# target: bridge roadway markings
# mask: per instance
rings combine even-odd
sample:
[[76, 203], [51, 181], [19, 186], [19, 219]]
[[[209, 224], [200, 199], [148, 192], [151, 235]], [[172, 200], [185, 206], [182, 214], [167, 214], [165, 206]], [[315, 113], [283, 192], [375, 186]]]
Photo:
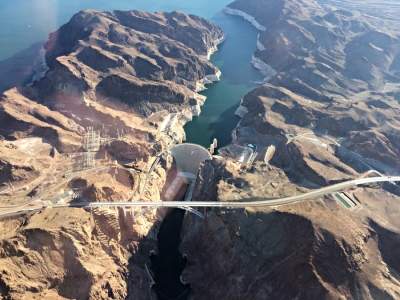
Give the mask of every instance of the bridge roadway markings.
[[[89, 207], [131, 207], [146, 206], [177, 207], [181, 206], [190, 207], [215, 207], [219, 208], [226, 207], [238, 208], [268, 206], [274, 206], [292, 203], [316, 197], [334, 192], [339, 191], [351, 186], [377, 182], [391, 182], [400, 181], [400, 176], [387, 176], [383, 177], [376, 177], [364, 178], [343, 182], [316, 190], [303, 194], [284, 198], [249, 202], [199, 202], [193, 201], [189, 202], [175, 201], [136, 202], [95, 202], [60, 204], [49, 206], [49, 208]], [[29, 209], [14, 211], [8, 211], [0, 215], [0, 217], [8, 216], [18, 214], [23, 214], [33, 210], [37, 211], [45, 208], [43, 207], [32, 207]]]

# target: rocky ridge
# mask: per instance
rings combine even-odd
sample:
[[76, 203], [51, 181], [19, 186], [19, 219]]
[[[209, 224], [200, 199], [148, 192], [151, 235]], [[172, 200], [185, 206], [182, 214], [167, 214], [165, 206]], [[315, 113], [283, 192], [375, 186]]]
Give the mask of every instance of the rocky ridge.
[[[21, 112], [18, 116], [5, 106], [7, 100], [12, 102], [32, 100], [39, 105], [36, 111], [52, 111], [62, 113], [52, 117], [58, 121], [52, 129], [48, 128], [41, 136], [47, 135], [47, 131], [53, 130], [56, 136], [60, 130], [75, 132], [87, 126], [99, 127], [104, 123], [112, 128], [108, 121], [115, 118], [110, 110], [129, 111], [128, 118], [132, 120], [132, 114], [137, 117], [136, 123], [143, 123], [143, 118], [164, 111], [178, 116], [180, 126], [199, 113], [205, 98], [196, 93], [206, 84], [219, 79], [220, 71], [206, 60], [223, 38], [223, 32], [210, 22], [193, 15], [189, 16], [179, 12], [153, 14], [137, 11], [124, 12], [120, 11], [108, 12], [83, 11], [73, 16], [70, 21], [50, 36], [44, 47], [46, 51], [45, 58], [49, 69], [41, 80], [34, 82], [33, 87], [7, 91], [1, 104], [0, 116], [16, 129], [1, 128], [2, 135], [7, 138], [18, 133], [19, 137], [28, 135], [40, 125], [32, 119], [32, 112]], [[121, 118], [120, 130], [130, 131], [133, 126]], [[60, 142], [60, 137], [52, 139], [55, 144]], [[37, 113], [33, 117], [46, 118]], [[63, 144], [58, 148], [65, 147], [72, 146]], [[154, 126], [160, 126], [162, 119]], [[180, 132], [180, 139], [185, 137]], [[32, 104], [22, 104], [27, 107]], [[23, 119], [30, 120], [23, 123]], [[152, 130], [145, 127], [145, 131]], [[116, 131], [115, 127], [109, 130]]]
[[207, 61], [224, 37], [221, 29], [205, 19], [175, 11], [170, 13], [149, 13], [138, 11], [99, 12], [87, 10], [75, 14], [69, 22], [50, 35], [44, 47], [48, 71], [29, 87], [17, 87], [5, 92], [0, 99], [1, 138], [0, 183], [0, 205], [2, 209], [24, 205], [43, 205], [43, 210], [16, 218], [2, 219], [1, 251], [0, 294], [7, 299], [33, 299], [37, 297], [48, 299], [148, 299], [148, 276], [145, 266], [150, 250], [157, 249], [157, 233], [166, 211], [138, 208], [134, 210], [95, 209], [89, 212], [79, 209], [58, 211], [50, 208], [51, 204], [79, 201], [104, 202], [141, 200], [146, 202], [160, 199], [170, 171], [175, 168], [172, 156], [165, 154], [157, 159], [168, 147], [185, 139], [183, 124], [199, 113], [205, 98], [197, 94], [207, 84], [220, 79], [220, 71]]
[[[234, 12], [265, 28], [258, 40], [260, 51], [253, 55], [257, 65], [271, 74], [271, 82], [248, 94], [241, 102], [241, 121], [235, 130], [233, 143], [239, 153], [253, 144], [248, 162], [240, 163], [235, 159], [218, 157], [203, 164], [193, 196], [198, 201], [245, 201], [279, 198], [305, 192], [313, 188], [360, 176], [367, 176], [365, 163], [348, 154], [351, 150], [376, 160], [378, 167], [385, 163], [398, 168], [397, 137], [397, 105], [392, 82], [384, 86], [382, 93], [369, 89], [382, 86], [382, 77], [395, 79], [396, 73], [385, 74], [384, 65], [365, 78], [353, 78], [328, 55], [341, 55], [339, 46], [327, 54], [327, 48], [315, 49], [316, 40], [311, 29], [330, 8], [315, 1], [254, 1], [236, 1], [229, 6]], [[190, 214], [186, 215], [182, 233], [181, 252], [190, 256], [182, 278], [192, 286], [191, 298], [273, 299], [280, 298], [318, 299], [397, 299], [400, 295], [398, 249], [400, 229], [396, 191], [392, 186], [366, 186], [348, 191], [358, 207], [349, 211], [331, 195], [306, 202], [265, 209], [209, 210], [204, 220]], [[197, 111], [201, 101], [192, 97], [203, 84], [218, 77], [218, 71], [207, 76], [205, 60], [214, 47], [207, 39], [219, 42], [222, 36], [210, 34], [202, 41], [211, 47], [192, 46], [193, 61], [202, 60], [192, 77], [178, 72], [179, 64], [170, 55], [162, 64], [157, 56], [161, 51], [159, 36], [179, 42], [180, 36], [170, 28], [175, 21], [192, 23], [195, 18], [175, 12], [170, 14], [150, 14], [139, 12], [100, 13], [93, 19], [92, 12], [86, 11], [75, 16], [71, 22], [52, 35], [47, 45], [46, 60], [51, 68], [45, 77], [31, 88], [10, 90], [4, 95], [1, 113], [20, 130], [15, 133], [7, 130], [0, 131], [6, 139], [18, 139], [39, 132], [38, 136], [48, 136], [37, 127], [50, 128], [56, 133], [49, 141], [61, 152], [68, 153], [71, 148], [79, 149], [78, 140], [86, 126], [101, 128], [105, 119], [107, 132], [117, 138], [109, 143], [107, 153], [128, 162], [139, 152], [142, 160], [132, 163], [136, 168], [156, 154], [160, 154], [174, 139], [162, 133], [181, 116], [184, 121]], [[0, 258], [9, 265], [0, 278], [0, 291], [10, 298], [27, 296], [73, 297], [85, 299], [128, 298], [146, 299], [148, 295], [143, 280], [146, 276], [144, 265], [150, 250], [156, 249], [156, 234], [165, 211], [149, 211], [132, 222], [131, 212], [94, 211], [87, 213], [81, 210], [74, 216], [87, 223], [81, 228], [49, 209], [20, 219], [4, 221], [3, 249]], [[71, 181], [69, 187], [82, 191], [82, 197], [92, 201], [120, 201], [126, 197], [138, 197], [146, 175], [113, 164], [108, 171], [97, 175], [85, 174]], [[59, 271], [57, 283], [51, 282], [52, 274], [43, 276], [39, 267], [28, 270], [16, 268], [27, 260], [34, 266], [65, 249], [83, 249], [79, 245], [94, 244], [94, 251], [88, 254], [87, 247], [71, 259], [57, 261], [53, 268]], [[157, 200], [173, 166], [172, 157], [164, 157], [150, 174], [149, 187], [141, 195], [145, 201]], [[28, 230], [52, 236], [58, 248], [30, 249]], [[15, 160], [1, 160], [1, 172], [11, 178], [30, 171], [11, 167]], [[288, 50], [275, 65], [265, 57], [278, 53], [271, 48], [286, 44]], [[91, 255], [102, 257], [109, 255], [111, 274], [95, 264]], [[347, 94], [317, 80], [326, 71]], [[75, 287], [68, 274], [73, 274], [80, 279], [79, 290], [65, 291], [63, 282]], [[22, 109], [22, 117], [18, 117], [19, 106], [12, 107], [13, 98], [22, 98], [21, 107], [31, 105], [33, 110]], [[131, 25], [120, 28], [126, 20], [140, 20], [148, 25], [144, 28]], [[137, 33], [133, 39], [130, 33], [156, 27], [157, 35]], [[275, 44], [264, 42], [274, 40], [274, 31], [269, 28], [284, 28]], [[119, 45], [121, 40], [142, 47], [142, 51]], [[351, 18], [359, 14], [335, 9], [335, 13]], [[145, 94], [144, 103], [133, 102], [135, 93]], [[41, 226], [42, 218], [53, 220], [53, 227]], [[78, 40], [66, 38], [64, 34], [73, 30]], [[343, 98], [355, 96], [364, 101], [343, 101]], [[52, 159], [43, 154], [42, 163], [51, 164]], [[173, 104], [162, 102], [176, 96], [178, 101]], [[365, 30], [367, 25], [356, 25], [352, 30]], [[130, 61], [133, 52], [141, 59]], [[130, 50], [119, 57], [120, 52], [126, 47]], [[9, 239], [21, 241], [8, 246]], [[85, 259], [92, 264], [79, 267]], [[188, 108], [182, 117], [179, 113], [183, 107]], [[32, 165], [36, 172], [44, 172], [36, 165]], [[16, 152], [19, 146], [3, 153]], [[63, 235], [72, 235], [68, 240], [62, 239]], [[193, 33], [186, 28], [185, 36]], [[380, 23], [369, 19], [376, 27]], [[93, 58], [101, 58], [99, 65]]]
[[[220, 150], [221, 157], [205, 164], [200, 171], [201, 184], [196, 185], [194, 196], [198, 201], [250, 201], [274, 199], [297, 194], [345, 180], [378, 175], [372, 168], [387, 174], [398, 174], [399, 158], [397, 139], [399, 135], [398, 112], [399, 79], [396, 69], [399, 52], [398, 17], [399, 8], [398, 4], [369, 1], [361, 6], [356, 1], [307, 1], [237, 0], [224, 9], [225, 13], [242, 16], [260, 30], [256, 51], [252, 59], [253, 65], [267, 76], [262, 86], [252, 91], [243, 98], [236, 113], [242, 118], [232, 135], [232, 144]], [[293, 204], [268, 208], [222, 209], [209, 210], [204, 221], [193, 215], [186, 216], [182, 233], [181, 251], [188, 254], [190, 258], [182, 276], [193, 288], [192, 299], [214, 298], [249, 299], [396, 299], [400, 296], [398, 263], [399, 251], [395, 248], [399, 241], [400, 225], [397, 218], [399, 207], [399, 186], [383, 185], [369, 185], [348, 189], [344, 191], [353, 207], [346, 208], [334, 194]]]

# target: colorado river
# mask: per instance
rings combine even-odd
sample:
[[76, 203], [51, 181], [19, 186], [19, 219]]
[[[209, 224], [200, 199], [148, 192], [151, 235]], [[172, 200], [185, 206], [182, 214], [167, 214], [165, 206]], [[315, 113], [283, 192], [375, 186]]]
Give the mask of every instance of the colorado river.
[[[188, 142], [199, 144], [205, 147], [209, 146], [213, 138], [217, 138], [219, 147], [226, 145], [231, 142], [231, 132], [240, 120], [234, 113], [242, 97], [256, 86], [252, 81], [260, 81], [264, 78], [250, 63], [252, 55], [255, 50], [258, 31], [246, 21], [240, 17], [217, 13], [211, 20], [223, 29], [227, 39], [219, 46], [219, 50], [211, 58], [211, 62], [217, 66], [222, 72], [221, 81], [207, 85], [207, 89], [201, 93], [208, 97], [200, 115], [184, 126]], [[186, 299], [190, 292], [187, 287], [180, 283], [179, 278], [186, 264], [179, 251], [180, 239], [180, 233], [184, 216], [184, 211], [175, 208], [165, 218], [158, 234], [158, 246], [159, 254], [152, 258], [151, 267], [155, 275], [155, 289], [159, 299]]]
[[200, 94], [207, 96], [204, 106], [200, 107], [202, 111], [199, 117], [194, 117], [192, 121], [188, 123], [184, 126], [187, 142], [199, 144], [207, 148], [215, 137], [218, 141], [218, 148], [226, 145], [231, 142], [231, 133], [240, 119], [234, 113], [239, 104], [242, 97], [257, 86], [252, 82], [262, 81], [263, 77], [260, 72], [253, 67], [250, 62], [253, 54], [257, 49], [256, 46], [257, 36], [259, 31], [255, 28], [247, 21], [240, 17], [228, 15], [219, 12], [211, 18], [211, 21], [222, 28], [225, 33], [227, 40], [218, 46], [218, 51], [213, 54], [210, 61], [222, 71], [221, 81], [205, 86], [208, 88]]
[[190, 286], [183, 285], [180, 281], [180, 277], [186, 265], [186, 262], [179, 250], [180, 240], [180, 234], [185, 213], [185, 211], [180, 209], [175, 208], [170, 211], [165, 218], [158, 234], [158, 255], [151, 258], [151, 268], [155, 275], [154, 279], [156, 283], [154, 289], [156, 292], [159, 300], [175, 299], [179, 297], [179, 299], [187, 299], [190, 292]]

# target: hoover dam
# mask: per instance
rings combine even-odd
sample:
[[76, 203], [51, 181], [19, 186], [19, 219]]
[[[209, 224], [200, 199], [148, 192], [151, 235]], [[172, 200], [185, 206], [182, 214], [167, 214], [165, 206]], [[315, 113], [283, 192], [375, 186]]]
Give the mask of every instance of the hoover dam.
[[198, 171], [200, 164], [206, 160], [212, 159], [212, 155], [203, 147], [199, 145], [188, 143], [184, 143], [186, 144], [181, 144], [173, 146], [170, 150], [171, 153], [175, 159], [177, 167], [180, 172], [187, 172], [196, 175]]

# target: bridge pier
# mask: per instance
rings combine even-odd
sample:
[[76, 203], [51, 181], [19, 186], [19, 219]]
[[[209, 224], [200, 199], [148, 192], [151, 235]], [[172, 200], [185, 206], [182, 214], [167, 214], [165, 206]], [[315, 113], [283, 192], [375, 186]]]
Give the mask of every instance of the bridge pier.
[[131, 213], [133, 219], [134, 217], [134, 208], [135, 207], [131, 206]]
[[126, 207], [125, 206], [121, 207], [123, 208], [124, 216], [126, 219]]

